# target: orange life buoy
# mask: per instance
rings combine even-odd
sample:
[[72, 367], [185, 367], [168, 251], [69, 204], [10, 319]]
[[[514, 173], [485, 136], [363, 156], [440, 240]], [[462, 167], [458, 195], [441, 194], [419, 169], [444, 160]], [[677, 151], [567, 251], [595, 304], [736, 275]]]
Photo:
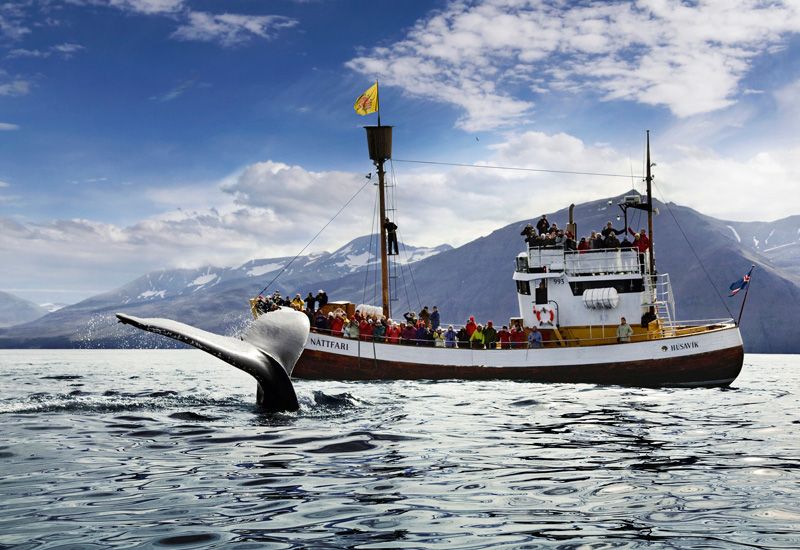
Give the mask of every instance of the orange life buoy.
[[[538, 308], [534, 306], [534, 312], [536, 316], [537, 320], [540, 324], [544, 323], [548, 323], [552, 325], [554, 321], [554, 313], [553, 309], [543, 306], [542, 308]], [[543, 321], [543, 317], [546, 319]], [[549, 317], [549, 320], [546, 318]]]

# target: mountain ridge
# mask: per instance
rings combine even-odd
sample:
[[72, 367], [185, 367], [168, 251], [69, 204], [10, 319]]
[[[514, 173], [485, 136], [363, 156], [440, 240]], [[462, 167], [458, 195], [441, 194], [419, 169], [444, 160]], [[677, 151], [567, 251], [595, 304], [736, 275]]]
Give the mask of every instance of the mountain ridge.
[[[684, 206], [653, 201], [660, 214], [654, 217], [655, 256], [659, 272], [669, 272], [675, 294], [678, 320], [737, 317], [741, 298], [730, 299], [726, 297], [728, 285], [746, 273], [752, 263], [757, 265], [741, 326], [747, 352], [800, 353], [793, 327], [800, 325], [800, 314], [792, 305], [800, 302], [800, 277], [790, 258], [786, 261], [764, 242], [791, 250], [800, 235], [794, 228], [800, 216], [792, 216], [773, 222], [734, 222], [716, 219]], [[0, 331], [0, 347], [94, 347], [163, 346], [167, 342], [132, 336], [112, 323], [115, 310], [145, 317], [169, 317], [219, 333], [234, 334], [248, 322], [246, 300], [255, 293], [251, 272], [270, 279], [289, 262], [288, 258], [253, 260], [224, 273], [201, 269], [171, 274], [180, 284], [180, 291], [161, 285], [157, 272], [145, 275], [116, 290], [89, 299], [26, 324]], [[463, 324], [469, 315], [504, 325], [509, 316], [516, 316], [518, 308], [512, 276], [514, 258], [524, 249], [520, 229], [539, 216], [504, 226], [459, 247], [427, 249], [421, 260], [394, 265], [398, 283], [393, 290], [392, 313], [398, 318], [406, 310], [438, 305], [445, 323]], [[381, 303], [376, 259], [366, 263], [365, 248], [378, 247], [374, 237], [362, 236], [334, 252], [300, 257], [282, 273], [280, 283], [268, 289], [288, 293], [326, 290], [331, 300]], [[616, 203], [629, 193], [574, 206], [579, 236], [602, 228], [608, 220], [621, 228]], [[629, 216], [628, 225], [633, 228], [646, 226], [646, 213], [639, 211]], [[562, 227], [567, 223], [568, 207], [546, 215]]]

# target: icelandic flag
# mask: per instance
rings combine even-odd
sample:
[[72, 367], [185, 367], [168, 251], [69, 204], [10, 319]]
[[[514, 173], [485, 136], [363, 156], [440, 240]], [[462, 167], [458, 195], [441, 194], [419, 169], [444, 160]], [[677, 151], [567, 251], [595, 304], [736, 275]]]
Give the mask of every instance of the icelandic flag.
[[735, 296], [739, 292], [747, 287], [749, 283], [751, 278], [751, 274], [754, 267], [753, 265], [750, 270], [740, 279], [731, 284], [729, 288], [730, 292], [729, 297]]

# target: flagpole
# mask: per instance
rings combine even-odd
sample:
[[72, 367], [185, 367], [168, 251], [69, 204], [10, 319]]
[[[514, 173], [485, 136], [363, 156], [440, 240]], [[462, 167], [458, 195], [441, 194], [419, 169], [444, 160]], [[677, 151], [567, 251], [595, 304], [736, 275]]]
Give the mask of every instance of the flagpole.
[[751, 268], [747, 276], [751, 278], [750, 279], [747, 284], [745, 291], [745, 293], [736, 324], [738, 327], [740, 324], [740, 322], [743, 312], [749, 290], [752, 276], [752, 272], [756, 265], [751, 265]]
[[380, 117], [380, 109], [379, 90], [378, 79], [376, 79], [376, 101], [378, 106], [377, 111], [378, 126], [380, 127], [381, 126]]

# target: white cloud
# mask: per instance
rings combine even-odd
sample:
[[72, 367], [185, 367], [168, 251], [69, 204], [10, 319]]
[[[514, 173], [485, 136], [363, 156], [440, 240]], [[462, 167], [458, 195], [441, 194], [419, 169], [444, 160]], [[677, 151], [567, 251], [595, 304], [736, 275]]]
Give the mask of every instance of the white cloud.
[[11, 131], [18, 130], [19, 126], [15, 124], [3, 122], [0, 122], [0, 131]]
[[172, 36], [180, 40], [191, 41], [217, 42], [224, 46], [229, 47], [245, 43], [255, 37], [271, 40], [280, 29], [293, 27], [298, 24], [297, 20], [282, 16], [274, 15], [255, 16], [235, 14], [214, 14], [196, 11], [190, 11], [187, 16], [189, 20], [177, 29]]
[[[196, 79], [189, 79], [178, 83], [171, 89], [163, 93], [150, 96], [149, 100], [160, 102], [167, 102], [172, 101], [180, 97], [189, 90], [198, 84]], [[204, 84], [200, 84], [200, 86], [209, 86]]]
[[31, 85], [30, 81], [18, 78], [7, 82], [0, 84], [0, 96], [10, 96], [10, 97], [26, 95], [30, 90]]
[[0, 181], [0, 188], [10, 187], [8, 183], [4, 181]]
[[109, 0], [109, 5], [120, 9], [132, 11], [145, 14], [167, 14], [176, 13], [182, 10], [185, 4], [184, 0]]
[[528, 92], [561, 91], [595, 93], [605, 100], [624, 100], [667, 107], [675, 116], [686, 117], [721, 109], [731, 105], [744, 90], [738, 89], [755, 56], [776, 52], [788, 35], [800, 32], [800, 8], [795, 2], [781, 1], [766, 3], [755, 0], [734, 3], [705, 1], [688, 4], [674, 0], [641, 0], [634, 2], [545, 3], [510, 0], [491, 0], [481, 3], [453, 2], [445, 9], [417, 22], [404, 39], [391, 45], [378, 47], [347, 62], [350, 68], [417, 96], [456, 105], [465, 112], [456, 125], [468, 131], [496, 128], [526, 117], [533, 106]]
[[69, 59], [76, 53], [84, 49], [82, 45], [70, 43], [65, 43], [53, 46], [44, 50], [36, 49], [32, 50], [19, 48], [11, 50], [6, 57], [9, 58], [48, 58], [55, 54], [62, 56], [65, 59]]
[[18, 41], [31, 32], [29, 28], [26, 27], [22, 21], [25, 13], [22, 6], [13, 3], [7, 2], [0, 5], [0, 36], [12, 41]]
[[[80, 218], [39, 223], [0, 219], [0, 256], [16, 258], [12, 266], [2, 272], [0, 287], [21, 287], [30, 282], [31, 274], [42, 274], [36, 287], [112, 288], [154, 269], [206, 265], [238, 265], [250, 259], [294, 255], [355, 195], [355, 199], [330, 225], [306, 252], [332, 251], [353, 238], [373, 231], [376, 191], [373, 178], [368, 183], [361, 172], [312, 171], [272, 160], [251, 165], [215, 184], [188, 184], [178, 188], [155, 187], [145, 190], [146, 197], [171, 211], [124, 227]], [[397, 163], [393, 168], [399, 177], [394, 188], [401, 239], [416, 245], [463, 244], [507, 224], [564, 208], [569, 205], [621, 194], [635, 185], [642, 191], [640, 179], [461, 167], [434, 167]], [[681, 204], [723, 219], [766, 220], [797, 214], [794, 196], [796, 183], [789, 168], [800, 155], [800, 148], [764, 152], [732, 158], [687, 146], [669, 152], [655, 150], [657, 198]], [[481, 165], [621, 174], [631, 173], [631, 157], [639, 174], [642, 151], [623, 152], [604, 144], [590, 144], [565, 133], [525, 132], [489, 146]], [[788, 200], [763, 201], [763, 189], [770, 189], [770, 194]]]

